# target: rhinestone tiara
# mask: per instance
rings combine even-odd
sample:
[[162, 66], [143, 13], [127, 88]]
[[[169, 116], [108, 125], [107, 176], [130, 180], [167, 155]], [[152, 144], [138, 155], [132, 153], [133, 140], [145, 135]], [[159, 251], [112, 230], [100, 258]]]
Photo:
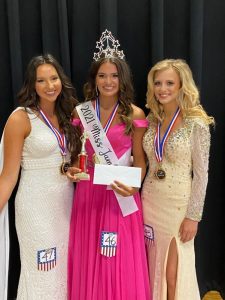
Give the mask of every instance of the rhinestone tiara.
[[125, 55], [124, 55], [123, 51], [118, 49], [118, 48], [120, 45], [119, 41], [114, 38], [111, 32], [106, 29], [102, 34], [99, 41], [96, 42], [96, 49], [98, 49], [98, 52], [94, 52], [93, 60], [97, 61], [101, 58], [106, 57], [104, 58], [116, 57], [114, 56], [121, 58], [119, 59], [123, 59]]

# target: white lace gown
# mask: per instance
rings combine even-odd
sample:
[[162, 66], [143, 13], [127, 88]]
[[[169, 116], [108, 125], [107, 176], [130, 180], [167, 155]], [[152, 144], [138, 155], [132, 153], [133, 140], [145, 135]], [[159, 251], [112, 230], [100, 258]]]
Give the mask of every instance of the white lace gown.
[[16, 226], [20, 248], [21, 270], [17, 298], [19, 300], [67, 300], [67, 257], [68, 241], [70, 218], [73, 195], [73, 185], [65, 176], [60, 174], [60, 167], [62, 159], [56, 138], [47, 125], [34, 115], [28, 113], [31, 123], [31, 132], [25, 140], [22, 156], [21, 173], [21, 177], [19, 186], [15, 201], [15, 210]]
[[[183, 126], [170, 134], [165, 145], [162, 166], [166, 173], [166, 177], [163, 181], [155, 178], [154, 173], [157, 168], [157, 162], [155, 157], [153, 145], [156, 128], [156, 121], [150, 117], [150, 125], [143, 139], [143, 145], [150, 163], [149, 171], [144, 181], [142, 193], [144, 219], [147, 245], [148, 252], [150, 276], [154, 300], [167, 300], [166, 268], [168, 251], [171, 240], [175, 238], [178, 254], [178, 268], [175, 300], [200, 300], [198, 285], [196, 277], [195, 264], [194, 240], [184, 243], [181, 242], [179, 236], [179, 230], [182, 220], [186, 217], [198, 221], [201, 219], [208, 177], [208, 163], [210, 140], [209, 128], [199, 119], [185, 119]], [[154, 242], [149, 239], [151, 231], [148, 231], [152, 228], [154, 236]]]

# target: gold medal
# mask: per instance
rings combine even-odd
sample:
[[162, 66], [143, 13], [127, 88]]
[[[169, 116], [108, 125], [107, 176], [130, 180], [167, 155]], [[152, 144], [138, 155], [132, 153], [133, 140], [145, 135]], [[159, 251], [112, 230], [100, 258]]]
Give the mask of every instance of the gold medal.
[[161, 180], [165, 179], [166, 175], [166, 173], [160, 166], [158, 170], [156, 170], [154, 174], [157, 179]]
[[70, 168], [70, 163], [68, 162], [63, 162], [61, 165], [60, 169], [61, 173], [61, 174], [65, 175], [68, 170], [69, 166]]
[[161, 166], [163, 158], [164, 148], [166, 141], [172, 129], [174, 124], [176, 121], [178, 117], [180, 112], [180, 108], [178, 106], [165, 132], [161, 138], [160, 140], [160, 129], [162, 124], [158, 121], [158, 124], [156, 128], [156, 131], [154, 139], [154, 150], [157, 162], [159, 163], [158, 169], [154, 172], [155, 177], [160, 180], [161, 180], [165, 179], [166, 175], [166, 174], [165, 170]]

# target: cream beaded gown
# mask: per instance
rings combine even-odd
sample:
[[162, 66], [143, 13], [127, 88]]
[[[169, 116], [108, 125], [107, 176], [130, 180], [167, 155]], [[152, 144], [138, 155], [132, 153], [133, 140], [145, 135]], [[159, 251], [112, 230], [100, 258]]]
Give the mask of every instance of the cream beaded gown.
[[22, 165], [20, 182], [15, 202], [15, 206], [16, 226], [20, 248], [21, 270], [17, 299], [22, 300], [67, 300], [67, 255], [69, 228], [72, 201], [73, 197], [73, 185], [65, 176], [60, 174], [60, 167], [62, 159], [56, 138], [47, 125], [33, 114], [28, 113], [31, 123], [31, 131], [29, 135], [25, 140], [22, 156]]
[[172, 239], [175, 238], [178, 252], [178, 268], [175, 300], [199, 300], [200, 298], [196, 276], [195, 265], [194, 239], [186, 243], [182, 243], [179, 238], [179, 230], [181, 223], [185, 217], [198, 221], [201, 219], [208, 177], [208, 161], [210, 141], [210, 135], [208, 126], [204, 124], [202, 120], [198, 118], [190, 118], [185, 119], [182, 127], [170, 133], [164, 148], [164, 153], [162, 166], [166, 173], [166, 178], [163, 180], [156, 179], [154, 173], [157, 168], [157, 163], [154, 152], [154, 139], [157, 123], [151, 114], [149, 117], [150, 125], [143, 139], [143, 146], [147, 155], [150, 164], [148, 173], [144, 181], [142, 193], [146, 243], [149, 261], [149, 267], [153, 296], [154, 300], [167, 300], [167, 288], [165, 272], [168, 250]]

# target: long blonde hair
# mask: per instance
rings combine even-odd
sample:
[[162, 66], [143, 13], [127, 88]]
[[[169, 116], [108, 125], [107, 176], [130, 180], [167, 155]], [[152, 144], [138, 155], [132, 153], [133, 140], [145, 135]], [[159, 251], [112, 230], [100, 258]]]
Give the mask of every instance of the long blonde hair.
[[147, 98], [147, 102], [146, 107], [150, 109], [154, 116], [161, 121], [163, 113], [163, 108], [161, 104], [156, 100], [154, 93], [154, 82], [155, 76], [158, 71], [162, 71], [171, 68], [175, 70], [178, 75], [180, 79], [180, 88], [179, 93], [177, 98], [178, 106], [180, 107], [181, 111], [183, 117], [198, 117], [202, 119], [206, 124], [214, 124], [214, 118], [208, 115], [200, 103], [199, 91], [194, 81], [193, 77], [192, 72], [188, 65], [184, 60], [180, 59], [166, 59], [161, 61], [160, 61], [153, 66], [148, 74], [148, 79]]

